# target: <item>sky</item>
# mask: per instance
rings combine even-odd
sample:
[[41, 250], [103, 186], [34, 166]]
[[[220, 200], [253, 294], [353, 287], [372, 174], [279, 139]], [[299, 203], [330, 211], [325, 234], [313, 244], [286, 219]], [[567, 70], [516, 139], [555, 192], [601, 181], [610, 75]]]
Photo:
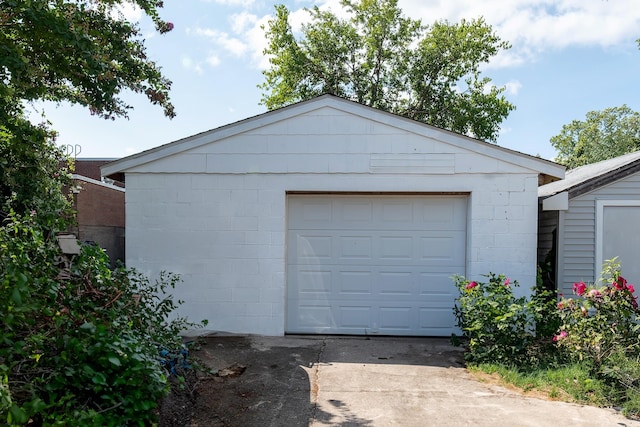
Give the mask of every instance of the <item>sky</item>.
[[[483, 69], [483, 75], [492, 79], [493, 85], [506, 87], [505, 96], [517, 107], [501, 125], [497, 145], [552, 160], [557, 153], [548, 140], [573, 120], [584, 120], [587, 112], [625, 105], [640, 112], [640, 51], [636, 42], [640, 35], [640, 8], [635, 0], [398, 0], [404, 15], [428, 24], [441, 20], [452, 22], [483, 17], [501, 39], [508, 41], [513, 47], [493, 58]], [[173, 83], [170, 95], [178, 116], [171, 120], [165, 117], [160, 107], [149, 104], [144, 96], [127, 93], [124, 97], [134, 108], [127, 119], [106, 120], [93, 116], [85, 109], [68, 105], [40, 104], [34, 106], [34, 116], [44, 114], [59, 133], [57, 141], [70, 155], [82, 158], [119, 158], [266, 112], [266, 108], [260, 104], [262, 92], [257, 86], [263, 82], [262, 72], [269, 63], [262, 53], [266, 43], [262, 28], [274, 13], [274, 2], [262, 0], [165, 0], [161, 13], [162, 18], [175, 24], [173, 31], [162, 35], [155, 32], [150, 21], [132, 7], [123, 10], [128, 19], [137, 20], [145, 37], [148, 56], [161, 66], [163, 72]], [[339, 14], [342, 10], [339, 0], [280, 0], [290, 11], [294, 30], [308, 17], [304, 9], [316, 5]]]

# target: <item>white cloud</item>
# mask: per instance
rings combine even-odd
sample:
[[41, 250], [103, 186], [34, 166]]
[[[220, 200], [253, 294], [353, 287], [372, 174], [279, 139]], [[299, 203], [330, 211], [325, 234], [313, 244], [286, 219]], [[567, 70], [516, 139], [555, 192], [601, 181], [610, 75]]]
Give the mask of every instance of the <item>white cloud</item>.
[[637, 5], [637, 0], [617, 0], [613, 1], [593, 0], [485, 0], [481, 2], [476, 0], [399, 0], [399, 6], [406, 16], [420, 17], [425, 24], [429, 24], [437, 20], [446, 19], [451, 22], [482, 17], [490, 24], [502, 39], [510, 42], [513, 47], [492, 60], [492, 68], [517, 65], [534, 60], [539, 53], [549, 50], [556, 50], [576, 46], [593, 46], [608, 47], [620, 44], [631, 44], [638, 37], [640, 25], [640, 9]]
[[243, 13], [234, 14], [229, 17], [229, 21], [231, 25], [231, 29], [235, 34], [240, 34], [247, 30], [247, 28], [252, 26], [258, 21], [258, 17], [245, 11], [241, 12]]
[[259, 69], [262, 70], [269, 68], [269, 58], [262, 53], [267, 46], [268, 41], [265, 37], [264, 31], [260, 26], [267, 26], [270, 16], [266, 16], [255, 22], [254, 26], [245, 33], [248, 46], [250, 46], [252, 63]]
[[212, 2], [218, 4], [228, 6], [234, 6], [249, 7], [255, 4], [255, 0], [202, 0], [208, 3]]
[[522, 84], [517, 80], [511, 80], [504, 85], [506, 93], [510, 95], [517, 95], [522, 87]]
[[230, 36], [228, 33], [214, 29], [204, 28], [196, 28], [194, 32], [198, 35], [206, 37], [212, 40], [214, 44], [219, 46], [233, 55], [241, 57], [248, 51], [249, 47], [248, 45], [238, 38]]
[[206, 60], [207, 63], [212, 67], [217, 67], [221, 62], [219, 57], [213, 54], [209, 56], [208, 56]]
[[187, 56], [183, 56], [181, 59], [181, 65], [186, 69], [190, 71], [192, 71], [199, 75], [205, 74], [204, 73], [204, 71], [199, 63], [194, 62], [191, 58]]
[[[508, 68], [534, 62], [545, 51], [562, 49], [574, 46], [596, 46], [607, 47], [627, 43], [635, 49], [634, 40], [640, 35], [640, 7], [635, 6], [636, 0], [509, 0], [454, 0], [399, 0], [399, 6], [405, 15], [420, 20], [425, 24], [430, 24], [437, 20], [447, 20], [451, 22], [482, 17], [490, 24], [502, 39], [511, 43], [513, 47], [496, 55], [484, 69]], [[269, 13], [261, 16], [248, 12], [249, 7], [258, 10], [258, 3], [253, 0], [202, 0], [228, 6], [243, 7], [242, 11], [228, 16], [228, 28], [214, 28], [198, 27], [187, 32], [208, 38], [216, 48], [239, 58], [246, 58], [260, 70], [269, 67], [268, 59], [262, 53], [267, 44], [262, 26], [266, 26], [274, 11], [272, 6], [260, 6]], [[315, 4], [323, 10], [330, 9], [340, 16], [345, 16], [339, 0], [310, 0], [302, 2], [296, 1], [289, 2], [290, 24], [294, 33], [299, 32], [303, 23], [309, 21], [309, 14], [302, 6]], [[512, 85], [507, 90], [517, 92], [520, 87]]]

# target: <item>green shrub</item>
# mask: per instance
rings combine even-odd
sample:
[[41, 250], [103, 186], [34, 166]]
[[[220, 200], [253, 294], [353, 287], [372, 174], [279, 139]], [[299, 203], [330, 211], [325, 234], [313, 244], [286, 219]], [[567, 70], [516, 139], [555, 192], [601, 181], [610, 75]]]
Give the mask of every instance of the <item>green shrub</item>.
[[453, 278], [460, 293], [455, 311], [459, 327], [469, 341], [469, 349], [464, 357], [485, 372], [497, 372], [506, 380], [526, 389], [540, 388], [556, 395], [562, 390], [579, 402], [604, 406], [620, 406], [627, 416], [640, 415], [640, 325], [638, 321], [639, 310], [634, 286], [620, 276], [620, 265], [613, 259], [604, 264], [601, 286], [589, 286], [582, 282], [573, 285], [578, 298], [563, 298], [558, 302], [554, 292], [544, 291], [539, 279], [532, 299], [514, 297], [512, 288], [518, 284], [512, 284], [502, 275], [488, 274], [488, 283], [469, 281], [460, 276]]
[[517, 282], [511, 282], [506, 276], [489, 273], [487, 282], [469, 281], [460, 276], [453, 277], [460, 294], [454, 310], [458, 326], [469, 341], [469, 350], [466, 355], [468, 361], [476, 363], [488, 362], [507, 363], [515, 363], [525, 354], [527, 348], [533, 337], [534, 319], [527, 305], [527, 300], [523, 297], [516, 298], [513, 293], [513, 288], [518, 286]]
[[97, 426], [148, 425], [155, 420], [154, 410], [159, 400], [168, 390], [167, 374], [162, 354], [181, 352], [180, 332], [194, 326], [181, 317], [168, 322], [168, 316], [177, 306], [168, 293], [180, 279], [173, 274], [163, 274], [153, 282], [135, 271], [122, 268], [110, 271], [108, 258], [102, 249], [94, 246], [83, 246], [79, 255], [70, 259], [62, 256], [55, 242], [55, 236], [39, 224], [37, 216], [21, 216], [12, 213], [0, 229], [0, 311], [5, 323], [0, 340], [0, 415], [9, 425], [21, 425], [30, 420], [34, 425]]
[[561, 321], [561, 325], [557, 334], [554, 338], [560, 348], [564, 349], [574, 360], [590, 359], [597, 369], [615, 353], [621, 351], [636, 355], [640, 349], [639, 331], [640, 325], [635, 321], [639, 311], [634, 287], [620, 275], [620, 265], [611, 259], [605, 263], [601, 280], [603, 287], [589, 286], [582, 282], [574, 283], [574, 293], [580, 298], [563, 298], [558, 303]]
[[545, 290], [542, 285], [542, 281], [538, 280], [531, 299], [524, 297], [515, 297], [513, 290], [519, 286], [517, 281], [512, 281], [504, 276], [488, 273], [488, 282], [470, 281], [460, 276], [454, 276], [454, 282], [459, 291], [459, 296], [454, 311], [458, 326], [469, 343], [469, 351], [465, 353], [466, 361], [474, 363], [498, 363], [514, 366], [532, 367], [541, 364], [559, 363], [560, 356], [551, 339], [559, 324], [559, 318], [557, 314], [555, 293]]
[[583, 282], [574, 283], [573, 290], [577, 297], [573, 298], [563, 298], [558, 302], [561, 324], [554, 338], [559, 348], [577, 363], [582, 363], [591, 375], [607, 385], [609, 401], [617, 406], [621, 406], [626, 414], [640, 415], [640, 324], [637, 322], [639, 311], [634, 285], [627, 282], [621, 275], [620, 265], [615, 258], [604, 263], [602, 276], [599, 281], [601, 286], [588, 285]]

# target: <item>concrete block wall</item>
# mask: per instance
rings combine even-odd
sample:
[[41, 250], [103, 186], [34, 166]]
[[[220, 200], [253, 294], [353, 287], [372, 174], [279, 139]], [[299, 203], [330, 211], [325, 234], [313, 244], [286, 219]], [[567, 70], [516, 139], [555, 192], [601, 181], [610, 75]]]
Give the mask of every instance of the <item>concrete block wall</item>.
[[196, 321], [208, 318], [210, 330], [282, 336], [285, 331], [287, 192], [426, 193], [463, 193], [468, 195], [466, 277], [480, 281], [486, 273], [504, 274], [521, 283], [520, 293], [525, 294], [536, 281], [537, 192], [539, 168], [547, 169], [543, 161], [350, 103], [322, 98], [315, 109], [311, 103], [280, 110], [177, 142], [159, 150], [133, 160], [125, 167], [127, 184], [127, 264], [153, 275], [164, 269], [181, 274], [184, 281], [175, 292], [176, 297], [185, 301], [181, 313]]
[[[533, 174], [494, 175], [413, 176], [409, 179], [395, 175], [319, 174], [128, 174], [127, 179], [127, 263], [151, 274], [164, 270], [181, 274], [184, 280], [175, 291], [175, 297], [186, 301], [180, 313], [195, 321], [207, 319], [211, 330], [281, 336], [285, 332], [286, 266], [286, 195], [288, 191], [403, 192], [466, 192], [470, 194], [468, 222], [467, 277], [480, 280], [488, 272], [502, 273], [520, 281], [523, 295], [535, 281], [537, 194], [537, 177]], [[514, 186], [514, 181], [521, 181], [521, 186]]]

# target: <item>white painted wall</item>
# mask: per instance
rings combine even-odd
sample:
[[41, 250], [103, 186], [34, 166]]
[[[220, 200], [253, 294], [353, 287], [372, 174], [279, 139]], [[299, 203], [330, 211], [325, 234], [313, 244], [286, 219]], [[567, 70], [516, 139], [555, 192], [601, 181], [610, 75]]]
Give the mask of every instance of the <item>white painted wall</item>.
[[[271, 335], [283, 335], [285, 324], [286, 277], [285, 273], [286, 193], [290, 191], [343, 192], [460, 192], [470, 193], [466, 276], [477, 280], [489, 272], [505, 274], [521, 283], [520, 294], [526, 293], [535, 282], [538, 172], [511, 161], [518, 157], [510, 154], [491, 156], [492, 148], [485, 153], [460, 148], [461, 143], [482, 144], [445, 132], [434, 132], [433, 138], [376, 121], [324, 108], [239, 134], [130, 168], [126, 170], [127, 264], [152, 275], [164, 270], [180, 273], [185, 281], [175, 290], [174, 296], [185, 301], [180, 313], [195, 321], [207, 318], [211, 330]], [[448, 138], [458, 145], [447, 143]]]

